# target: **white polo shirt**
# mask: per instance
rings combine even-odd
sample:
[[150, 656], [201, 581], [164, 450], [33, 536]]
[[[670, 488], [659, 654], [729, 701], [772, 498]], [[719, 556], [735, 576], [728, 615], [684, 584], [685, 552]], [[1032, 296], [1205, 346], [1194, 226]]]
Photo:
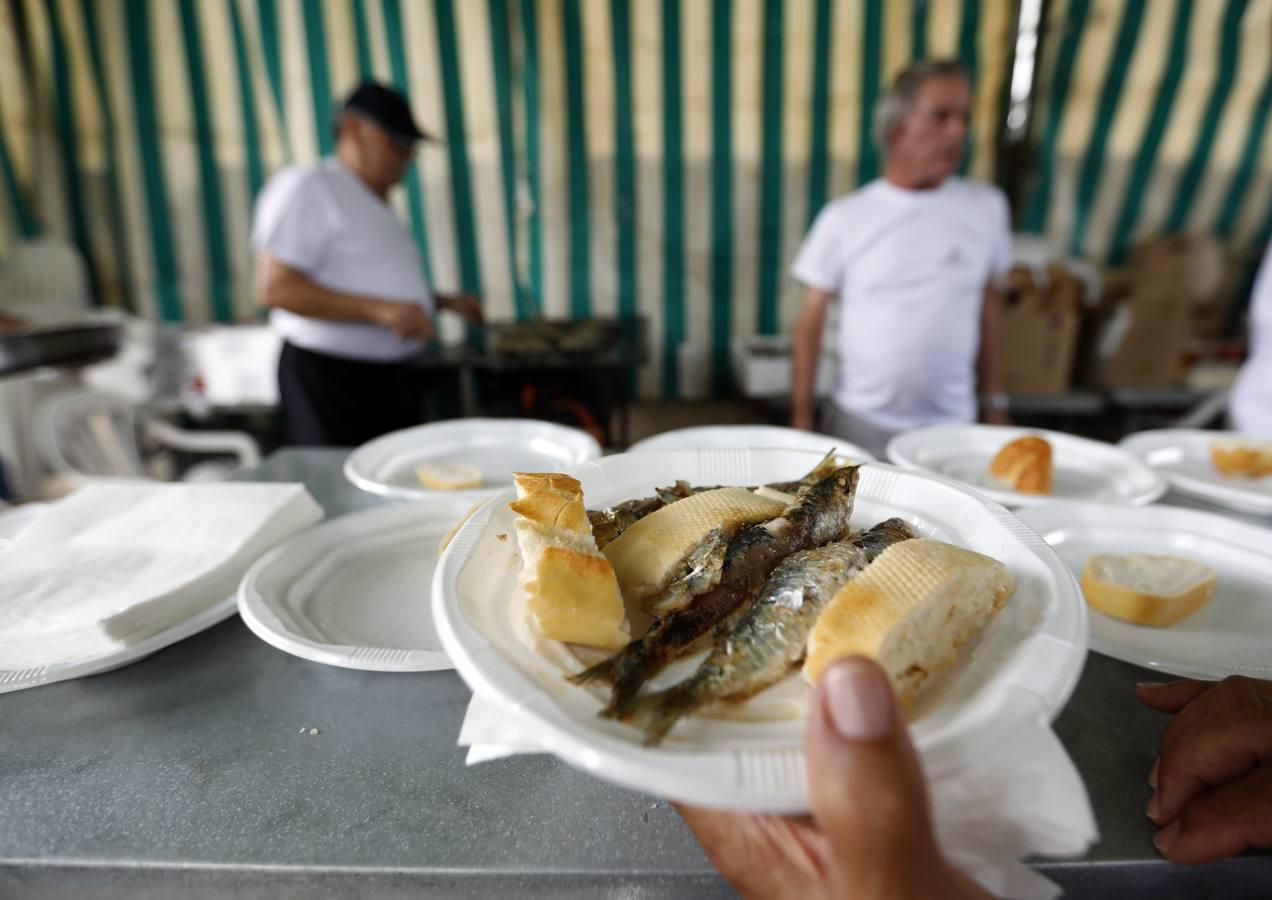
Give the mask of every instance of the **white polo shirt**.
[[880, 178], [827, 205], [817, 217], [793, 264], [793, 277], [809, 287], [834, 294], [838, 300], [838, 373], [833, 397], [838, 406], [879, 428], [895, 431], [944, 422], [971, 422], [976, 418], [975, 371], [984, 288], [991, 279], [1006, 272], [1010, 264], [1010, 218], [1005, 196], [991, 186], [950, 178], [933, 190], [907, 191]]
[[[256, 202], [252, 238], [254, 247], [302, 273], [319, 285], [330, 290], [416, 304], [432, 315], [436, 303], [423, 273], [422, 261], [417, 245], [389, 206], [337, 158], [326, 158], [312, 165], [291, 167], [271, 177]], [[271, 312], [270, 324], [286, 341], [305, 349], [365, 361], [393, 361], [405, 358], [420, 349], [419, 341], [400, 339], [389, 330], [373, 324], [315, 319], [276, 309]]]
[[1249, 309], [1249, 355], [1242, 367], [1229, 401], [1230, 414], [1236, 430], [1250, 437], [1272, 439], [1272, 243], [1265, 254], [1255, 281]]

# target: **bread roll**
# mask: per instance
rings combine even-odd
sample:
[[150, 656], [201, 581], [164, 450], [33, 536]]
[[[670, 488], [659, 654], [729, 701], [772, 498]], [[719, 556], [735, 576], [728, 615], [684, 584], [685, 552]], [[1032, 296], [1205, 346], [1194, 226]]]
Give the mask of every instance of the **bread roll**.
[[842, 656], [857, 654], [874, 658], [887, 672], [902, 702], [908, 705], [928, 675], [953, 663], [959, 647], [981, 628], [1012, 593], [1015, 582], [1003, 563], [975, 552], [931, 539], [914, 539], [889, 547], [861, 574], [839, 591], [819, 617], [810, 635], [803, 673], [814, 684], [828, 665]]
[[727, 487], [695, 494], [663, 507], [636, 522], [604, 548], [604, 553], [613, 565], [621, 588], [628, 601], [640, 601], [660, 591], [676, 573], [679, 565], [709, 532], [718, 527], [731, 532], [745, 525], [768, 520], [781, 514], [785, 504], [771, 498], [760, 496], [742, 487]]
[[533, 628], [544, 638], [612, 650], [624, 646], [630, 638], [625, 609], [612, 565], [598, 552], [585, 511], [581, 484], [573, 477], [552, 473], [518, 473], [514, 475], [518, 499], [508, 505], [517, 516], [515, 523], [522, 560], [521, 579], [527, 598], [527, 611]]
[[1084, 566], [1082, 585], [1087, 602], [1091, 607], [1116, 618], [1136, 624], [1163, 627], [1172, 625], [1202, 608], [1211, 599], [1216, 582], [1216, 573], [1207, 566], [1188, 559], [1173, 556], [1136, 554], [1124, 555], [1099, 554], [1089, 558]]
[[1012, 441], [1003, 447], [990, 463], [989, 472], [991, 476], [1007, 484], [1020, 493], [1039, 494], [1050, 494], [1052, 490], [1052, 449], [1049, 442], [1039, 436], [1025, 436]]
[[1272, 441], [1217, 441], [1212, 443], [1210, 448], [1212, 461], [1217, 470], [1226, 475], [1244, 477], [1262, 477], [1272, 475]]

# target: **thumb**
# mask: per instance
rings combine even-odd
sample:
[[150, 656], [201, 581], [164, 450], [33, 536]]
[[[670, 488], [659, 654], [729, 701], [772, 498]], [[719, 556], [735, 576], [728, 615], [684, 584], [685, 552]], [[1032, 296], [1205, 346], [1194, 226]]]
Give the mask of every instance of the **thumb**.
[[925, 784], [894, 693], [883, 669], [865, 657], [852, 657], [830, 665], [819, 682], [810, 719], [807, 749], [809, 793], [815, 819], [832, 847], [836, 874], [861, 888], [876, 881], [879, 888], [904, 886], [919, 871], [943, 865], [931, 828]]

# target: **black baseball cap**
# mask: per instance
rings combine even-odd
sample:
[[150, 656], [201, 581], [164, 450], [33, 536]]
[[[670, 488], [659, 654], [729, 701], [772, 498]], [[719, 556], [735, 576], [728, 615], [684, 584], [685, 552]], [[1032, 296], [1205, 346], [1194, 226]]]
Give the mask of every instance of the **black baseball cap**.
[[438, 141], [435, 136], [422, 130], [413, 119], [408, 102], [404, 95], [393, 88], [378, 82], [367, 80], [359, 84], [348, 96], [344, 102], [341, 110], [356, 112], [377, 123], [392, 135], [395, 140], [405, 143], [421, 140], [429, 142]]

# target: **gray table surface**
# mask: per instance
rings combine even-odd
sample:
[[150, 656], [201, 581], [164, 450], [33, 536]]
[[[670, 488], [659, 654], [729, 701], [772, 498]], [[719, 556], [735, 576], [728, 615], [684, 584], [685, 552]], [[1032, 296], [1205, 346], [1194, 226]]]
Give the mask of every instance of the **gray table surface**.
[[[294, 658], [259, 641], [235, 618], [117, 672], [0, 696], [0, 898], [299, 898], [428, 897], [706, 898], [731, 896], [675, 813], [663, 802], [604, 783], [545, 756], [518, 757], [467, 768], [456, 738], [470, 692], [453, 672], [388, 674], [339, 669]], [[1164, 718], [1140, 706], [1133, 697], [1134, 682], [1160, 677], [1149, 671], [1092, 653], [1072, 700], [1055, 725], [1087, 783], [1102, 836], [1084, 860], [1034, 863], [1075, 897], [1272, 897], [1272, 859], [1256, 854], [1196, 869], [1173, 866], [1156, 857], [1143, 810], [1150, 794], [1145, 779]], [[330, 517], [383, 503], [347, 485], [338, 471], [342, 452], [286, 450], [270, 457], [246, 478], [304, 482]]]

